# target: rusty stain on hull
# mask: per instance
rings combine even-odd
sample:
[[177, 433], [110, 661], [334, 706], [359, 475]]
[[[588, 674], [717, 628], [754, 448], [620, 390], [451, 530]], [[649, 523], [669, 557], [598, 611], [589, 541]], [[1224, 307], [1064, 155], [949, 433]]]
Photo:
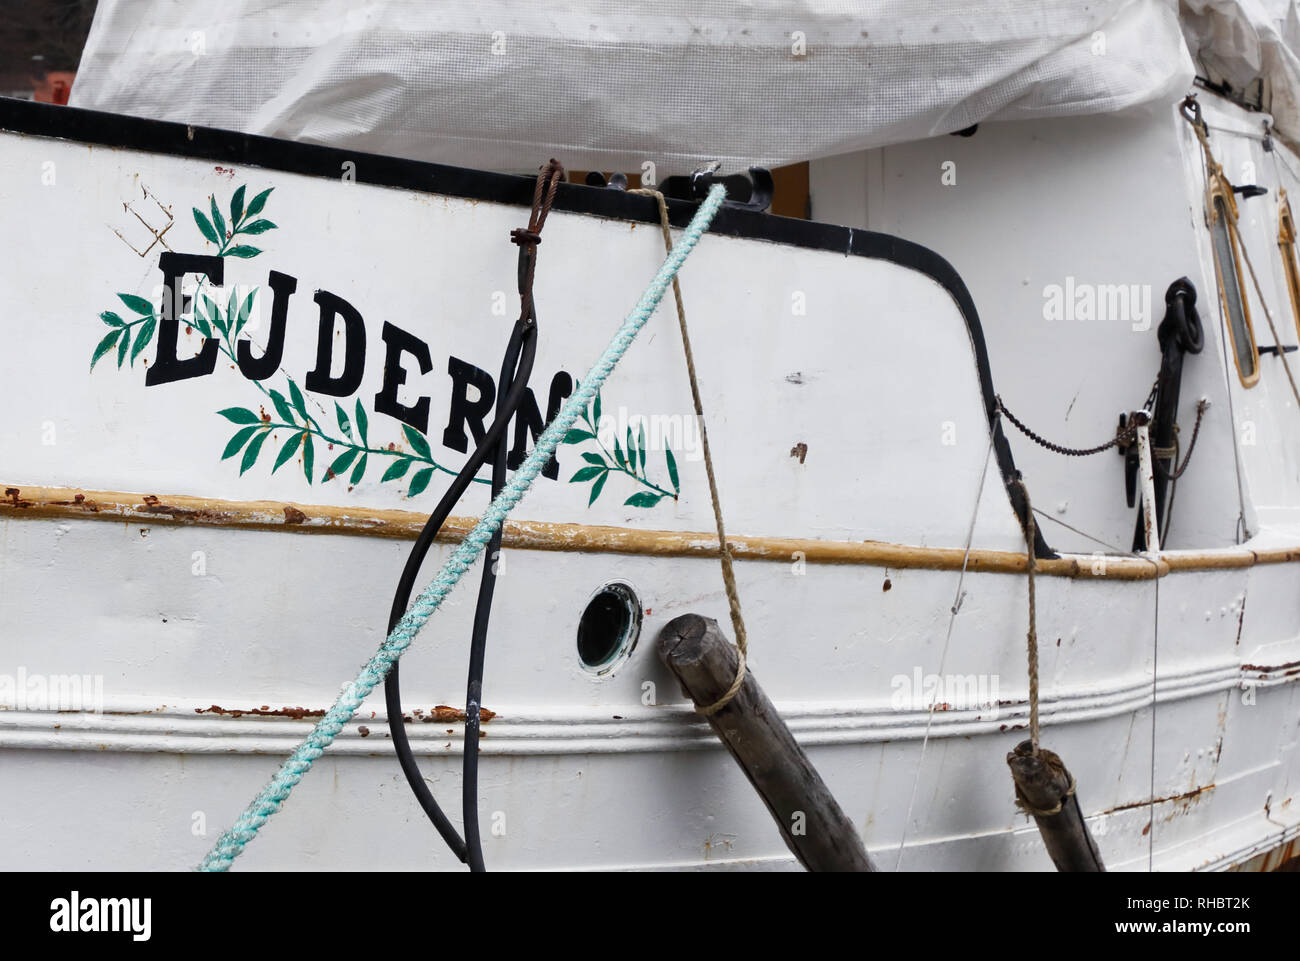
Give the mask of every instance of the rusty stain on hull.
[[[1149, 799], [1122, 804], [1100, 812], [1099, 814], [1107, 815], [1129, 810], [1138, 809], [1151, 806], [1153, 804], [1179, 804], [1184, 811], [1199, 800], [1202, 795], [1215, 789], [1216, 784], [1209, 784], [1181, 794], [1157, 798], [1153, 801]], [[1172, 812], [1167, 820], [1173, 816]]]

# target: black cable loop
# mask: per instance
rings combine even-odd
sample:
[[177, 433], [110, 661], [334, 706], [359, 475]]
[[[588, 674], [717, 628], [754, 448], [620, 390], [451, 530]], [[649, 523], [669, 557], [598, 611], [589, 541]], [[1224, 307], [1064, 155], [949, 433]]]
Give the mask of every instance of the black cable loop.
[[[507, 429], [525, 397], [536, 353], [537, 321], [532, 288], [540, 234], [565, 171], [555, 159], [543, 166], [536, 182], [529, 227], [512, 231], [510, 239], [520, 247], [517, 275], [522, 311], [512, 330], [503, 360], [499, 381], [497, 411], [494, 421], [456, 476], [426, 522], [409, 555], [396, 590], [390, 614], [389, 634], [407, 609], [421, 565], [448, 516], [491, 453], [493, 457], [491, 495], [494, 499], [505, 486], [507, 467]], [[487, 547], [475, 614], [468, 671], [462, 789], [462, 810], [465, 835], [463, 840], [437, 803], [420, 772], [410, 748], [402, 713], [398, 663], [394, 663], [385, 683], [386, 712], [393, 745], [405, 777], [426, 815], [457, 858], [476, 872], [485, 871], [478, 820], [478, 743], [481, 720], [481, 697], [488, 625], [496, 578], [494, 559], [499, 555], [503, 529], [497, 528]]]

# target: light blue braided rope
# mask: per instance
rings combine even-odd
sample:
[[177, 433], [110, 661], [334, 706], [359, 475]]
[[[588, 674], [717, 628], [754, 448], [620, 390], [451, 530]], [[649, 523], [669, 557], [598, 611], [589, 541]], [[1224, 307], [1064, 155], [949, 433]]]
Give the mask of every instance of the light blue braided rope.
[[200, 863], [198, 871], [225, 872], [271, 816], [278, 812], [292, 790], [359, 709], [364, 699], [380, 684], [434, 612], [446, 598], [533, 483], [581, 412], [586, 410], [599, 389], [657, 307], [666, 290], [713, 219], [725, 198], [725, 187], [714, 185], [643, 295], [602, 354], [541, 436], [525, 461], [389, 635], [314, 728]]

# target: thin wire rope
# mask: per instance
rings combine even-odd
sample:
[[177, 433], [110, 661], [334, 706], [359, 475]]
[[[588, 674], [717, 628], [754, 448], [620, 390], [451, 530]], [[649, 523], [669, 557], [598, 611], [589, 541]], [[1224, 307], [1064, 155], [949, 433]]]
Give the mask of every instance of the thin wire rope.
[[[714, 714], [727, 705], [741, 689], [746, 673], [748, 638], [741, 607], [731, 551], [726, 537], [718, 487], [715, 474], [683, 299], [678, 278], [674, 276], [672, 286], [694, 407], [700, 430], [701, 444], [719, 543], [719, 554], [723, 580], [736, 641], [738, 656], [736, 674], [729, 688], [711, 705], [696, 708], [697, 713], [706, 716]], [[626, 193], [655, 197], [658, 206], [665, 249], [670, 253], [673, 248], [670, 219], [664, 195], [658, 189], [636, 188]]]
[[1078, 528], [1051, 516], [1039, 508], [1033, 508], [1034, 513], [1039, 517], [1057, 524], [1118, 554], [1126, 555], [1132, 552], [1102, 540]]
[[[963, 601], [962, 589], [973, 541], [973, 537], [996, 435], [997, 419], [990, 426], [989, 442], [983, 467], [981, 471], [967, 536], [964, 554], [952, 606], [939, 666], [939, 676], [943, 675], [956, 617]], [[907, 809], [901, 834], [895, 869], [897, 873], [901, 868], [907, 835], [914, 807], [919, 780], [930, 737], [931, 730], [940, 691], [936, 688], [929, 710], [920, 753], [916, 766]]]
[[374, 688], [383, 682], [390, 670], [479, 555], [492, 536], [549, 461], [559, 443], [589, 404], [657, 307], [670, 282], [707, 229], [725, 198], [725, 188], [719, 184], [712, 187], [684, 232], [681, 242], [673, 249], [598, 360], [541, 435], [517, 472], [450, 556], [435, 577], [321, 719], [227, 831], [222, 834], [200, 864], [199, 871], [226, 872], [271, 817], [279, 811], [292, 790], [342, 730]]
[[1155, 814], [1156, 792], [1155, 782], [1156, 760], [1157, 687], [1158, 667], [1159, 599], [1159, 575], [1154, 580], [1153, 652], [1151, 726], [1150, 773], [1150, 793], [1149, 810], [1150, 826], [1148, 832], [1148, 872], [1152, 873], [1154, 869]]

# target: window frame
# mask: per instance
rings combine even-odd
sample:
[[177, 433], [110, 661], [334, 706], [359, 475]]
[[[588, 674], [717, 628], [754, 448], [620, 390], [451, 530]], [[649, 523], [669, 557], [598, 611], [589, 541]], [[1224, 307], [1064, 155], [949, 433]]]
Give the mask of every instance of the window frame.
[[[1208, 195], [1208, 209], [1211, 249], [1215, 266], [1218, 295], [1239, 379], [1244, 389], [1254, 388], [1260, 378], [1260, 357], [1241, 268], [1240, 241], [1238, 231], [1238, 212], [1232, 188], [1219, 168], [1211, 171]], [[1232, 312], [1228, 303], [1223, 271], [1214, 235], [1220, 208], [1219, 200], [1227, 215], [1225, 225], [1233, 260], [1232, 268], [1235, 275], [1242, 316], [1253, 354], [1253, 371], [1248, 375], [1244, 372], [1233, 327]]]
[[1297, 236], [1294, 219], [1285, 188], [1278, 186], [1278, 243], [1298, 338], [1300, 338], [1300, 265], [1297, 261], [1296, 244]]

